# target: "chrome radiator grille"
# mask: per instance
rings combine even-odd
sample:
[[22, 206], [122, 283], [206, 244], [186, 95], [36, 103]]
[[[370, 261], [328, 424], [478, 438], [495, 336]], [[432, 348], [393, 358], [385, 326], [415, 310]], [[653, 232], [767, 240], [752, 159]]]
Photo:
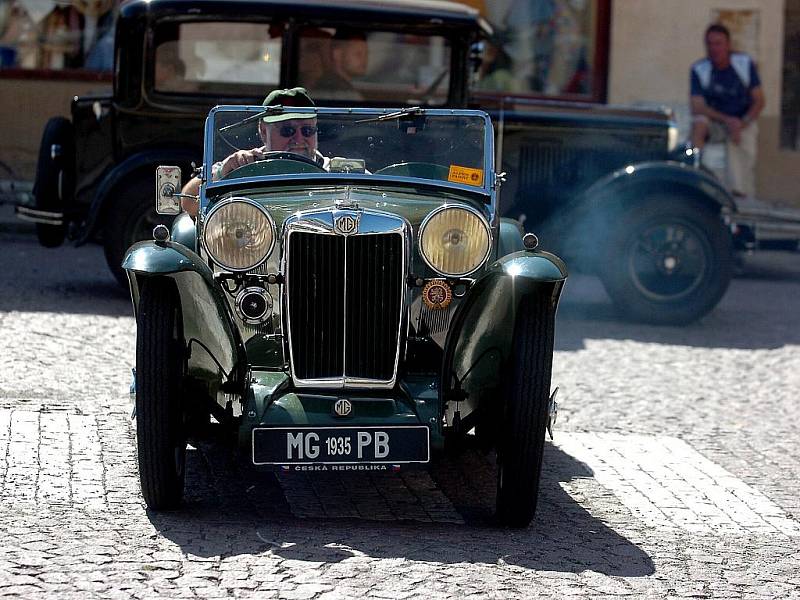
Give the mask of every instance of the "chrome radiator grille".
[[404, 235], [398, 231], [347, 236], [295, 230], [289, 236], [286, 270], [289, 337], [293, 376], [297, 385], [327, 387], [387, 387], [393, 385], [396, 373], [405, 284]]

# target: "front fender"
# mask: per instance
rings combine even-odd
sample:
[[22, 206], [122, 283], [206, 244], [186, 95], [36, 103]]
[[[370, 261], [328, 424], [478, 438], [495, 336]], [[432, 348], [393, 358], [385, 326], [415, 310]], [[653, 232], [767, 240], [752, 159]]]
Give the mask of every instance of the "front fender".
[[563, 261], [553, 254], [539, 251], [520, 251], [508, 255], [493, 263], [484, 275], [480, 277], [470, 289], [453, 318], [445, 344], [443, 379], [441, 385], [445, 423], [454, 424], [456, 409], [462, 422], [468, 423], [471, 416], [477, 416], [478, 407], [491, 407], [502, 391], [503, 369], [509, 358], [517, 319], [517, 308], [526, 296], [546, 297], [554, 314], [567, 276], [567, 270]]
[[726, 207], [732, 210], [736, 207], [733, 199], [721, 183], [712, 175], [691, 165], [674, 161], [651, 161], [630, 165], [608, 174], [594, 183], [581, 196], [586, 204], [605, 200], [611, 197], [633, 197], [636, 190], [645, 189], [659, 192], [676, 193], [687, 193], [701, 200], [711, 202], [719, 208]]
[[151, 241], [145, 241], [133, 245], [127, 252], [122, 265], [128, 275], [135, 316], [138, 312], [140, 290], [145, 277], [169, 277], [174, 280], [180, 296], [183, 319], [184, 336], [190, 347], [189, 370], [195, 377], [212, 382], [222, 378], [237, 385], [236, 393], [243, 393], [247, 361], [245, 348], [228, 303], [224, 300], [225, 292], [214, 279], [212, 271], [199, 255], [177, 242], [156, 243]]
[[731, 196], [714, 176], [692, 166], [672, 161], [652, 161], [630, 165], [602, 177], [581, 194], [564, 211], [556, 211], [542, 227], [541, 238], [548, 248], [557, 252], [569, 260], [575, 266], [592, 271], [600, 268], [597, 259], [608, 240], [609, 233], [632, 208], [653, 201], [669, 203], [671, 199], [685, 199], [697, 203], [698, 209], [709, 209], [719, 214], [735, 211], [735, 205]]
[[171, 239], [176, 242], [186, 247], [196, 253], [198, 250], [197, 229], [195, 220], [186, 212], [182, 212], [174, 219], [171, 231]]

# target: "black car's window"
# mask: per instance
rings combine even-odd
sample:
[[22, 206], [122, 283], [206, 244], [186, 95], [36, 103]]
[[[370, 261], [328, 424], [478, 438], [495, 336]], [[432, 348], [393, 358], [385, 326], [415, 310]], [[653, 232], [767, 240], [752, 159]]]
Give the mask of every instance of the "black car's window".
[[300, 31], [299, 42], [298, 83], [310, 90], [315, 100], [330, 101], [340, 100], [403, 104], [443, 105], [447, 100], [451, 52], [449, 43], [444, 37], [433, 35], [416, 35], [384, 31], [365, 31], [354, 28], [306, 28]]
[[161, 92], [176, 93], [184, 92], [203, 93], [226, 96], [263, 95], [264, 91], [275, 87], [279, 84], [282, 29], [265, 23], [221, 22], [195, 22], [173, 25], [156, 35], [154, 78], [154, 89]]

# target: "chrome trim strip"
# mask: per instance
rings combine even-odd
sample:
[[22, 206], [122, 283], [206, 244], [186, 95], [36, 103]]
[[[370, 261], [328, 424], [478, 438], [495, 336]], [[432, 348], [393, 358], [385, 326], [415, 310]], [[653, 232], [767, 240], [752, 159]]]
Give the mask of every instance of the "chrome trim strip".
[[26, 206], [16, 206], [15, 210], [17, 218], [25, 221], [50, 225], [63, 225], [64, 212], [48, 211], [33, 209]]
[[[493, 248], [493, 239], [492, 230], [484, 215], [470, 206], [461, 204], [443, 204], [433, 210], [422, 220], [417, 241], [419, 248], [419, 253], [425, 263], [434, 271], [445, 277], [465, 277], [475, 272], [484, 266], [490, 255]], [[431, 218], [442, 211], [452, 209], [461, 209], [472, 213], [478, 217], [485, 228], [488, 238], [487, 252], [475, 269], [461, 273], [445, 273], [435, 268], [422, 250], [422, 241], [424, 234], [425, 228]]]
[[[226, 270], [233, 272], [244, 272], [253, 270], [257, 268], [269, 258], [275, 247], [277, 235], [277, 229], [273, 218], [268, 210], [261, 204], [255, 201], [245, 197], [232, 197], [224, 200], [215, 205], [205, 216], [203, 223], [202, 240], [202, 245], [208, 257], [216, 264]], [[219, 261], [209, 250], [206, 243], [206, 237], [208, 230], [208, 221], [214, 214], [223, 208], [235, 202], [242, 202], [253, 206], [266, 216], [272, 231], [272, 240], [269, 248], [263, 257], [256, 263], [245, 268], [233, 268]]]
[[[284, 224], [283, 241], [282, 246], [284, 250], [281, 262], [281, 270], [284, 274], [283, 312], [286, 316], [285, 323], [289, 348], [290, 373], [295, 386], [299, 388], [334, 388], [386, 389], [394, 387], [396, 383], [400, 356], [400, 343], [407, 320], [409, 298], [408, 287], [406, 283], [410, 262], [411, 240], [411, 225], [403, 218], [395, 214], [372, 210], [326, 208], [299, 212], [287, 219]], [[290, 242], [291, 234], [300, 232], [345, 237], [365, 235], [398, 234], [402, 236], [401, 294], [393, 373], [391, 379], [381, 380], [348, 377], [346, 371], [346, 363], [343, 364], [343, 372], [341, 377], [319, 379], [302, 379], [297, 376], [293, 351], [291, 318], [289, 303], [291, 246]], [[336, 218], [347, 215], [358, 217], [358, 232], [345, 236], [336, 231], [334, 225]], [[344, 351], [346, 356], [347, 331], [345, 321]], [[345, 296], [344, 311], [346, 320], [346, 285], [342, 284]], [[345, 270], [347, 248], [345, 244]]]

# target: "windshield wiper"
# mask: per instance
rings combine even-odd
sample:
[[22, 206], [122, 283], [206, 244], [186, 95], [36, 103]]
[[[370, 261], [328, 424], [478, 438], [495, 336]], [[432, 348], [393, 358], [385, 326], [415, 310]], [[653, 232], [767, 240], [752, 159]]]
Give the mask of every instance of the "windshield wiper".
[[223, 132], [240, 126], [244, 124], [261, 118], [268, 115], [277, 114], [282, 114], [285, 108], [281, 105], [276, 105], [274, 106], [267, 106], [264, 110], [249, 116], [237, 122], [220, 128], [218, 132]]
[[354, 121], [358, 124], [363, 123], [376, 122], [396, 119], [410, 115], [424, 115], [425, 110], [419, 106], [415, 106], [399, 110], [398, 111], [370, 118]]

